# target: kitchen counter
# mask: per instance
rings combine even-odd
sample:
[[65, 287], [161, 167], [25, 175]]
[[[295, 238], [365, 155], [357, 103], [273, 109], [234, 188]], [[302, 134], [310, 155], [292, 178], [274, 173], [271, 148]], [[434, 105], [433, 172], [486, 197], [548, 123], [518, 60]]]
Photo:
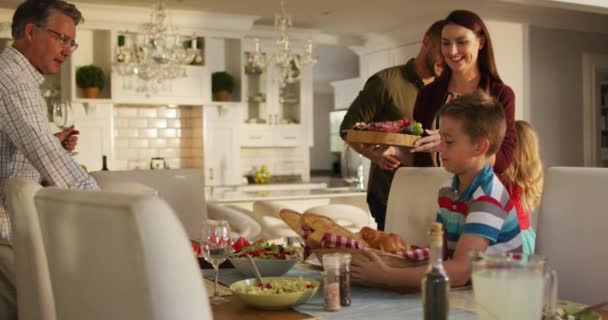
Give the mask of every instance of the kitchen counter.
[[356, 189], [348, 187], [341, 187], [337, 188], [302, 189], [282, 190], [248, 191], [243, 191], [239, 190], [235, 191], [221, 190], [214, 190], [207, 199], [210, 202], [225, 204], [237, 202], [267, 201], [284, 200], [299, 200], [325, 198], [354, 197], [365, 197], [366, 193], [365, 191], [360, 191]]

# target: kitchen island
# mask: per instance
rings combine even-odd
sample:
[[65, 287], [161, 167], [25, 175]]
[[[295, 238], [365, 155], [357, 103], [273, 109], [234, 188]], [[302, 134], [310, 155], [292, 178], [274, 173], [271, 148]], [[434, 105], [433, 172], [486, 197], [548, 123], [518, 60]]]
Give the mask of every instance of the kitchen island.
[[366, 192], [358, 190], [355, 188], [346, 187], [330, 188], [299, 189], [279, 189], [248, 191], [238, 189], [240, 188], [228, 189], [220, 189], [209, 191], [207, 197], [207, 202], [222, 205], [236, 206], [248, 210], [253, 210], [253, 203], [256, 201], [270, 201], [297, 210], [303, 211], [314, 206], [329, 204], [348, 204], [356, 206], [368, 211], [366, 200]]

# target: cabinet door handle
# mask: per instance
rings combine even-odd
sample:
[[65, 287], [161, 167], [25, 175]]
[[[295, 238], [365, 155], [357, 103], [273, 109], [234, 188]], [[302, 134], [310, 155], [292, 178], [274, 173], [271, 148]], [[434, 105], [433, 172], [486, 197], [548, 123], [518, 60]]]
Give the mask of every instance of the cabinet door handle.
[[262, 139], [262, 136], [249, 136], [249, 139], [252, 140], [258, 140]]
[[297, 137], [293, 136], [284, 136], [283, 138], [286, 140], [296, 140]]

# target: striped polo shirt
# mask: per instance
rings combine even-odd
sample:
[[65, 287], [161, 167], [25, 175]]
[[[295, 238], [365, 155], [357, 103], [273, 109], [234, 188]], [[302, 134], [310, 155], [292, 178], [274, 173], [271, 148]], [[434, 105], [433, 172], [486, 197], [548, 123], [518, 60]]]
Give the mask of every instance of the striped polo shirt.
[[522, 252], [522, 239], [516, 211], [512, 203], [508, 192], [493, 171], [491, 165], [486, 165], [478, 174], [464, 192], [458, 195], [459, 180], [457, 176], [453, 178], [451, 186], [446, 186], [441, 188], [438, 195], [439, 211], [436, 217], [436, 221], [442, 223], [446, 232], [448, 253], [452, 254], [456, 247], [457, 242], [462, 234], [472, 234], [489, 240], [489, 246], [486, 252], [491, 253]]

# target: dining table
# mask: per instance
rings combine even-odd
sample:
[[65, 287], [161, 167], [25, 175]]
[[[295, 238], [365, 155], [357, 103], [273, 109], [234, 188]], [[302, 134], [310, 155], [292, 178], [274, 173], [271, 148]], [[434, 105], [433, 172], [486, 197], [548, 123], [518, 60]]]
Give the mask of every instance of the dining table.
[[[220, 269], [220, 282], [218, 286], [218, 293], [225, 298], [227, 302], [215, 305], [210, 304], [214, 320], [274, 320], [353, 319], [353, 312], [359, 310], [364, 313], [368, 310], [375, 310], [380, 309], [382, 313], [375, 315], [377, 319], [387, 319], [391, 315], [399, 314], [401, 319], [420, 319], [420, 311], [422, 304], [419, 292], [413, 291], [394, 292], [375, 288], [359, 288], [353, 285], [353, 307], [343, 307], [340, 311], [323, 314], [322, 305], [322, 287], [315, 297], [317, 301], [294, 308], [281, 310], [261, 310], [245, 305], [226, 285], [245, 277], [233, 269]], [[473, 291], [470, 287], [451, 289], [449, 293], [450, 309], [450, 319], [476, 319]], [[298, 264], [287, 276], [310, 275], [320, 270], [305, 264]], [[395, 295], [402, 298], [405, 304], [388, 304], [384, 306], [374, 306], [377, 302], [379, 292], [394, 301]], [[212, 296], [214, 284], [211, 270], [203, 270], [203, 279], [208, 295]], [[604, 320], [608, 320], [608, 310], [597, 310]], [[404, 310], [391, 310], [389, 309], [402, 308]], [[370, 317], [361, 316], [366, 319]], [[356, 297], [357, 293], [361, 296]]]

